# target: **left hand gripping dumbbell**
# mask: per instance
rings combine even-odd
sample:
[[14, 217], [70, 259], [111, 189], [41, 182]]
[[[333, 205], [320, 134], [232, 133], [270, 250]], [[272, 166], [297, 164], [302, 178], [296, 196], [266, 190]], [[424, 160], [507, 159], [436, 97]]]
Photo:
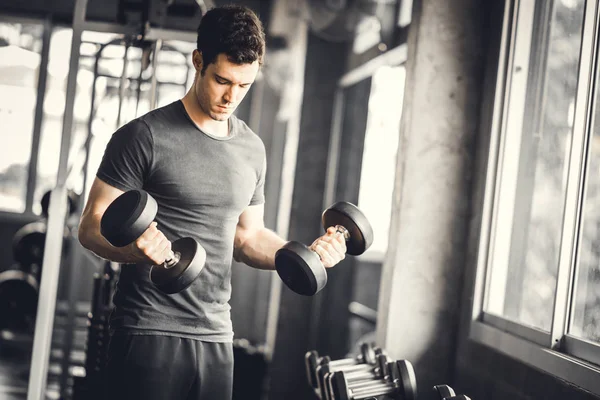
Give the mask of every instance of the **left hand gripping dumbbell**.
[[[299, 294], [309, 296], [313, 295], [320, 291], [327, 283], [327, 273], [317, 253], [305, 245], [296, 241], [290, 241], [277, 251], [275, 258], [276, 269], [283, 282], [293, 291]], [[373, 241], [373, 230], [365, 215], [353, 204], [346, 202], [337, 202], [325, 210], [322, 215], [322, 224], [325, 231], [330, 227], [335, 227], [337, 234], [343, 235], [346, 241], [347, 254], [354, 255], [359, 255], [365, 252], [371, 245]]]

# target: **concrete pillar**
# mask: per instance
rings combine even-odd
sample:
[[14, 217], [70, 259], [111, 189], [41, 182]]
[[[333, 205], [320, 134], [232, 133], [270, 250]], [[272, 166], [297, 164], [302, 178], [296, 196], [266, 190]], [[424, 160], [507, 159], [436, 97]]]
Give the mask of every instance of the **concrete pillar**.
[[432, 385], [451, 382], [453, 370], [467, 237], [474, 147], [480, 112], [480, 103], [484, 69], [485, 2], [474, 0], [415, 0], [408, 42], [407, 71], [388, 253], [385, 260], [382, 274], [377, 335], [379, 345], [387, 349], [392, 357], [410, 360], [415, 365], [419, 387], [419, 399], [432, 399]]
[[[309, 32], [307, 44], [303, 95], [293, 193], [287, 238], [309, 244], [322, 233], [321, 220], [326, 173], [329, 141], [332, 122], [334, 98], [338, 81], [343, 71], [343, 65], [345, 58], [345, 44], [327, 42]], [[283, 286], [279, 306], [279, 313], [276, 338], [270, 372], [270, 382], [269, 399], [303, 400], [313, 397], [307, 383], [304, 362], [304, 355], [309, 349], [311, 325], [313, 314], [313, 298], [299, 295]]]

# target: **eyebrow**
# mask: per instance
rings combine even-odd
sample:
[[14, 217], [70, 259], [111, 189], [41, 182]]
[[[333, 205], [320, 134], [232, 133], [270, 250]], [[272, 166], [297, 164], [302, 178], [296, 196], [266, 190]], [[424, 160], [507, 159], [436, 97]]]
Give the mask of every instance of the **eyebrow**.
[[[232, 83], [232, 81], [215, 73], [215, 77], [218, 79], [225, 81], [229, 83]], [[252, 83], [253, 82], [250, 82], [246, 83], [240, 83], [240, 85], [251, 85]]]

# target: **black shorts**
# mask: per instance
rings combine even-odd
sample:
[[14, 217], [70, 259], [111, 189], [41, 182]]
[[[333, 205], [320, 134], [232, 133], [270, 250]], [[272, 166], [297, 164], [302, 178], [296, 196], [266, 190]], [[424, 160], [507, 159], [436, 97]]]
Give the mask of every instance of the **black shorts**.
[[120, 335], [111, 337], [108, 352], [108, 362], [105, 369], [104, 396], [107, 400], [125, 399], [130, 400], [209, 400], [230, 400], [232, 395], [233, 373], [233, 347], [231, 343], [215, 343], [169, 336], [145, 335]]

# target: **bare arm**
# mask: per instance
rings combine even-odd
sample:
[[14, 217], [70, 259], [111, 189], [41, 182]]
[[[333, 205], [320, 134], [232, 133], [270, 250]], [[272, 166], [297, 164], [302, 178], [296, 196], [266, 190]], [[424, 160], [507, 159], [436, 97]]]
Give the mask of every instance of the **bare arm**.
[[[264, 205], [256, 205], [247, 207], [240, 217], [237, 225], [234, 244], [234, 259], [255, 268], [270, 270], [275, 269], [275, 253], [288, 242], [264, 226]], [[330, 227], [325, 234], [315, 240], [309, 247], [320, 256], [324, 266], [329, 269], [345, 258], [346, 246], [345, 241], [340, 235], [335, 233], [335, 228]]]
[[93, 183], [79, 224], [78, 239], [83, 246], [100, 257], [118, 263], [133, 263], [140, 262], [154, 264], [161, 264], [170, 252], [170, 243], [158, 229], [154, 223], [134, 242], [124, 247], [114, 247], [103, 237], [100, 231], [100, 221], [105, 211], [112, 202], [124, 192], [106, 183], [96, 177]]
[[284, 245], [286, 241], [264, 226], [264, 205], [255, 205], [247, 207], [245, 211], [241, 214], [237, 225], [234, 243], [234, 259], [239, 262], [242, 262], [254, 268], [260, 269], [271, 270], [275, 269], [275, 252]]

